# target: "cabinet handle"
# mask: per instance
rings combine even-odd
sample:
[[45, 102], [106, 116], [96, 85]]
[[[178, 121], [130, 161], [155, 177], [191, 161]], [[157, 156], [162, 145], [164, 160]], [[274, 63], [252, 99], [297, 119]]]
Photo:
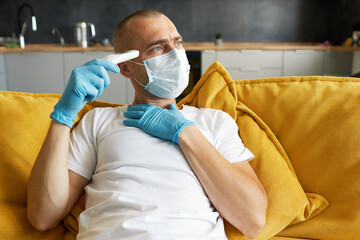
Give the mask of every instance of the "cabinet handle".
[[31, 56], [29, 57], [34, 56], [43, 56], [47, 54], [48, 53], [38, 52], [26, 52], [24, 53], [19, 53], [20, 55], [25, 56]]
[[304, 54], [311, 54], [317, 52], [314, 50], [295, 50], [295, 53]]
[[262, 50], [240, 50], [240, 53], [257, 54], [262, 53]]
[[241, 71], [246, 72], [257, 72], [261, 71], [261, 68], [257, 68], [253, 67], [255, 68], [247, 67], [243, 67], [245, 68], [240, 68]]

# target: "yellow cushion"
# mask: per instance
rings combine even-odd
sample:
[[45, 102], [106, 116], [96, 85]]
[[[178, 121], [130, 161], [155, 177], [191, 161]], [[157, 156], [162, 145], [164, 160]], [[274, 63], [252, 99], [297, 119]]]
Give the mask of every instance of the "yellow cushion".
[[302, 223], [291, 226], [282, 231], [279, 235], [318, 239], [359, 239], [360, 233], [360, 146], [360, 80], [353, 78], [319, 77], [287, 77], [269, 79], [237, 81], [236, 86], [238, 99], [251, 109], [269, 126], [288, 154], [301, 184], [306, 192], [314, 192], [322, 194], [330, 202], [330, 206], [320, 215]]
[[[0, 239], [63, 239], [66, 231], [66, 229], [62, 223], [55, 228], [45, 232], [39, 232], [35, 230], [27, 220], [26, 213], [26, 195], [27, 181], [32, 167], [44, 140], [50, 123], [49, 115], [52, 111], [54, 106], [59, 99], [60, 95], [56, 94], [42, 94], [24, 93], [0, 91], [0, 160], [1, 165], [0, 170], [0, 210], [1, 214], [0, 221]], [[83, 116], [85, 112], [95, 107], [102, 106], [117, 106], [117, 104], [111, 104], [98, 102], [94, 101], [86, 105], [79, 115]], [[77, 226], [77, 220], [73, 223]]]
[[[186, 104], [199, 107], [203, 107], [219, 109], [226, 111], [236, 120], [239, 127], [239, 132], [244, 143], [254, 154], [256, 158], [250, 162], [267, 192], [269, 202], [265, 229], [257, 239], [268, 239], [276, 234], [289, 225], [303, 221], [318, 214], [328, 206], [328, 202], [321, 195], [315, 194], [305, 194], [294, 172], [290, 161], [281, 145], [277, 140], [275, 136], [263, 121], [252, 111], [241, 102], [237, 100], [237, 94], [234, 82], [220, 63], [214, 62], [205, 73], [193, 90], [194, 91], [178, 104]], [[226, 232], [229, 239], [246, 239], [241, 233], [226, 221]]]
[[36, 94], [26, 93], [0, 92], [0, 165], [0, 211], [1, 215], [0, 220], [0, 239], [61, 239], [65, 232], [64, 226], [60, 225], [54, 229], [44, 232], [39, 232], [34, 229], [27, 220], [26, 215], [27, 208], [26, 195], [27, 181], [33, 164], [39, 151], [48, 129], [50, 122], [49, 115], [54, 105], [58, 100], [59, 96], [54, 94]]

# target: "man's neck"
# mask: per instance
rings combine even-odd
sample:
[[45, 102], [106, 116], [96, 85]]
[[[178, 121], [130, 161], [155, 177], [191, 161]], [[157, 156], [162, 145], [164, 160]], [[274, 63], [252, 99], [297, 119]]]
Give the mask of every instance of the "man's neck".
[[[176, 103], [176, 100], [172, 98], [162, 98], [143, 96], [139, 97], [135, 96], [133, 103], [130, 105], [145, 104], [151, 104], [159, 107], [168, 109], [171, 104], [174, 103], [177, 107]], [[180, 109], [179, 106], [178, 109]]]

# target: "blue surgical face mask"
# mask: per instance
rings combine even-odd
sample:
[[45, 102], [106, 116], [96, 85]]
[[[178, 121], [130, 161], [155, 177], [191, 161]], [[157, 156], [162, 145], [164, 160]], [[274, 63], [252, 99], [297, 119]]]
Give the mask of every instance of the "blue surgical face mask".
[[130, 60], [130, 62], [145, 66], [149, 80], [145, 87], [145, 85], [141, 83], [136, 79], [134, 79], [148, 91], [154, 95], [161, 98], [175, 98], [179, 96], [188, 85], [189, 79], [190, 66], [186, 55], [185, 50], [179, 50], [175, 49], [162, 55], [147, 59], [144, 62], [144, 64], [138, 63]]

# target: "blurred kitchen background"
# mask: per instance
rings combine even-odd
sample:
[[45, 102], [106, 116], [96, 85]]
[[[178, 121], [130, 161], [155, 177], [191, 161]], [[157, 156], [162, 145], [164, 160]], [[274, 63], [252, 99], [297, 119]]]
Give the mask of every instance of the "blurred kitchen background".
[[[191, 68], [189, 85], [180, 98], [188, 94], [204, 72], [215, 61], [220, 61], [234, 80], [301, 75], [360, 76], [360, 0], [26, 0], [0, 0], [0, 90], [45, 93], [62, 93], [73, 69], [78, 66], [95, 58], [101, 58], [114, 52], [111, 44], [114, 27], [122, 19], [138, 9], [157, 9], [164, 13], [174, 22], [184, 39]], [[135, 95], [130, 82], [119, 74], [109, 73], [112, 80], [111, 86], [99, 99], [104, 101], [130, 103]], [[86, 40], [77, 45], [74, 32], [81, 28], [74, 25], [80, 22], [90, 24], [96, 33], [94, 37], [90, 37], [91, 28], [87, 28]], [[221, 38], [219, 45], [215, 44], [216, 36]]]
[[[141, 9], [156, 9], [162, 11], [174, 22], [186, 42], [214, 41], [214, 34], [221, 31], [224, 41], [281, 42], [322, 42], [327, 40], [334, 44], [342, 44], [347, 37], [351, 37], [352, 28], [354, 23], [360, 22], [360, 0], [354, 0], [37, 0], [0, 0], [0, 36], [11, 36], [13, 32], [19, 35], [18, 9], [22, 3], [27, 2], [31, 4], [37, 19], [38, 32], [26, 31], [26, 43], [53, 43], [58, 42], [57, 36], [51, 34], [51, 29], [56, 26], [62, 34], [66, 42], [74, 42], [73, 28], [75, 22], [92, 22], [96, 28], [96, 34], [95, 41], [99, 42], [106, 38], [111, 39], [114, 26], [123, 18], [134, 11]], [[22, 12], [22, 19], [31, 13], [27, 9]]]

